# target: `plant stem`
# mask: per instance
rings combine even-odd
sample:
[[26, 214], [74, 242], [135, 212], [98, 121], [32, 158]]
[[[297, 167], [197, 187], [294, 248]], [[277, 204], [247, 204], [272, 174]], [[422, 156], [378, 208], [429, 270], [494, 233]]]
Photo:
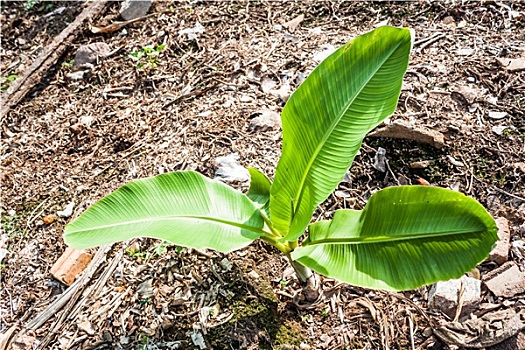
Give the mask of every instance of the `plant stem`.
[[305, 266], [297, 261], [292, 260], [290, 255], [288, 254], [287, 253], [287, 257], [290, 263], [294, 269], [299, 280], [304, 284], [306, 284], [309, 278], [313, 275], [313, 271], [309, 268]]

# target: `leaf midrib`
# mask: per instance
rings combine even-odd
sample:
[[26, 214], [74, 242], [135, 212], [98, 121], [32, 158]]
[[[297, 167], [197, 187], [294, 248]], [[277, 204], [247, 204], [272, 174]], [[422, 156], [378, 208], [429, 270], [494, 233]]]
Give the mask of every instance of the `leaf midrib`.
[[312, 168], [314, 162], [323, 147], [335, 128], [339, 123], [342, 118], [346, 113], [353, 103], [377, 72], [377, 71], [381, 69], [385, 63], [392, 55], [392, 53], [396, 51], [401, 44], [400, 41], [390, 52], [383, 61], [373, 73], [369, 75], [368, 79], [362, 85], [358, 91], [342, 110], [342, 113], [339, 113], [339, 117], [334, 120], [334, 121], [327, 130], [327, 131], [323, 136], [322, 140], [318, 146], [315, 150], [307, 165], [307, 170], [304, 174], [301, 180], [299, 190], [299, 195], [297, 200], [297, 204], [293, 210], [293, 214], [289, 224], [287, 234], [289, 233], [289, 229], [301, 205], [302, 200], [304, 192], [304, 184]]
[[336, 245], [353, 244], [351, 245], [385, 243], [406, 240], [422, 240], [432, 238], [467, 234], [471, 235], [475, 235], [483, 233], [487, 231], [486, 227], [485, 229], [475, 230], [467, 230], [445, 231], [431, 234], [433, 236], [422, 236], [421, 233], [412, 233], [396, 236], [388, 236], [382, 235], [367, 237], [345, 238], [327, 238], [314, 241], [304, 242], [301, 247], [321, 245], [327, 245], [331, 244]]
[[194, 215], [170, 215], [168, 216], [164, 216], [147, 218], [122, 222], [111, 224], [97, 226], [84, 229], [78, 229], [71, 232], [70, 234], [110, 228], [114, 227], [125, 226], [132, 224], [137, 224], [150, 222], [157, 221], [166, 221], [187, 220], [196, 219], [203, 220], [211, 222], [224, 224], [258, 233], [265, 235], [270, 234], [262, 229], [256, 228], [252, 226], [242, 224], [231, 221], [211, 217]]

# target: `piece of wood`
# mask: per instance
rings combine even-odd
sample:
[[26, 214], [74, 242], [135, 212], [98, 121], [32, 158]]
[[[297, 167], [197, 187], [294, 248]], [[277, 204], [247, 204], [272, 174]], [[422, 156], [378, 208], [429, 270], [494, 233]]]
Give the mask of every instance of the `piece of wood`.
[[106, 254], [112, 246], [104, 246], [99, 248], [89, 266], [81, 277], [52, 303], [40, 314], [27, 324], [26, 329], [36, 330], [50, 318], [56, 315], [58, 311], [72, 299], [76, 300], [84, 288], [91, 279], [98, 268], [106, 259]]
[[96, 17], [104, 12], [108, 1], [102, 0], [93, 2], [78, 15], [75, 20], [71, 23], [59, 34], [54, 39], [44, 50], [42, 54], [33, 61], [33, 62], [21, 76], [15, 80], [5, 93], [0, 103], [1, 107], [0, 112], [0, 119], [3, 119], [11, 108], [16, 105], [22, 100], [35, 84], [37, 84], [45, 73], [53, 66], [71, 44], [74, 39], [82, 32], [78, 30], [87, 20]]

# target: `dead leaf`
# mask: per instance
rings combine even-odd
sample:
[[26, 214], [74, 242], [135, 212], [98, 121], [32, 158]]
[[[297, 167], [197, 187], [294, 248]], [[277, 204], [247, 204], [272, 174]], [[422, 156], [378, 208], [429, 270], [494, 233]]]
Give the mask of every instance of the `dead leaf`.
[[425, 186], [431, 186], [431, 185], [428, 181], [424, 179], [419, 177], [419, 178], [416, 179], [419, 184]]
[[154, 14], [150, 14], [150, 15], [145, 16], [126, 21], [116, 21], [106, 26], [102, 27], [89, 24], [90, 31], [94, 34], [98, 34], [111, 33], [121, 29], [122, 28], [127, 25], [147, 18], [153, 15]]
[[523, 329], [525, 329], [525, 323], [522, 321], [525, 316], [525, 310], [521, 310], [518, 314], [514, 309], [506, 309], [499, 311], [489, 313], [477, 319], [472, 319], [462, 323], [458, 322], [444, 322], [436, 329], [434, 329], [434, 334], [446, 343], [462, 347], [475, 348], [483, 348], [495, 345], [513, 336]]

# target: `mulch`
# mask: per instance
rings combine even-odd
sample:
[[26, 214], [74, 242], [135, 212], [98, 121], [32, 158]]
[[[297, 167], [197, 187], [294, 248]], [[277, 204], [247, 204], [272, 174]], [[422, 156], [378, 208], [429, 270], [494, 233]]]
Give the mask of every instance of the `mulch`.
[[[138, 239], [98, 250], [98, 264], [76, 282], [74, 292], [43, 322], [34, 322], [70, 289], [51, 277], [49, 270], [65, 249], [62, 234], [64, 225], [99, 199], [130, 180], [178, 170], [195, 170], [214, 178], [216, 157], [237, 153], [242, 166], [256, 167], [272, 177], [280, 152], [281, 130], [261, 130], [250, 127], [251, 120], [268, 110], [279, 113], [289, 96], [318, 63], [322, 54], [381, 24], [415, 28], [416, 41], [397, 110], [391, 118], [443, 134], [445, 146], [441, 148], [411, 140], [368, 137], [346, 178], [316, 213], [328, 219], [336, 208], [362, 208], [371, 194], [386, 186], [423, 183], [456, 189], [479, 200], [495, 216], [509, 219], [513, 241], [525, 238], [525, 72], [505, 70], [498, 58], [523, 59], [525, 43], [525, 7], [520, 3], [476, 2], [461, 4], [452, 3], [298, 2], [294, 3], [186, 2], [154, 2], [149, 16], [109, 33], [93, 34], [86, 23], [79, 28], [78, 36], [21, 101], [10, 108], [1, 121], [1, 158], [2, 228], [0, 247], [9, 251], [1, 263], [0, 333], [14, 332], [18, 348], [55, 349], [195, 349], [200, 344], [213, 349], [453, 349], [432, 334], [432, 326], [445, 317], [427, 308], [428, 287], [400, 293], [364, 290], [323, 277], [324, 299], [310, 308], [297, 307], [293, 299], [300, 286], [283, 257], [263, 242], [229, 254], [167, 246], [151, 239]], [[22, 75], [59, 33], [81, 13], [84, 5], [76, 2], [38, 2], [30, 9], [27, 2], [2, 3], [1, 76]], [[95, 64], [81, 80], [71, 79], [72, 61], [79, 46], [104, 41], [113, 53]], [[120, 21], [118, 3], [110, 1], [104, 14], [90, 21], [99, 28]], [[385, 173], [374, 168], [374, 157], [380, 147], [386, 150], [389, 168]], [[522, 304], [522, 296], [500, 301], [483, 289], [483, 299], [505, 307]], [[74, 202], [73, 216], [44, 223], [44, 218]], [[149, 46], [160, 47], [158, 56], [137, 61], [129, 56]], [[523, 333], [492, 349], [511, 349], [524, 339]], [[486, 262], [479, 267], [482, 275], [496, 267]], [[60, 7], [65, 7], [60, 15], [45, 16]], [[195, 29], [195, 38], [180, 31]], [[523, 267], [520, 256], [509, 256]], [[236, 183], [235, 187], [245, 191], [246, 184]]]

